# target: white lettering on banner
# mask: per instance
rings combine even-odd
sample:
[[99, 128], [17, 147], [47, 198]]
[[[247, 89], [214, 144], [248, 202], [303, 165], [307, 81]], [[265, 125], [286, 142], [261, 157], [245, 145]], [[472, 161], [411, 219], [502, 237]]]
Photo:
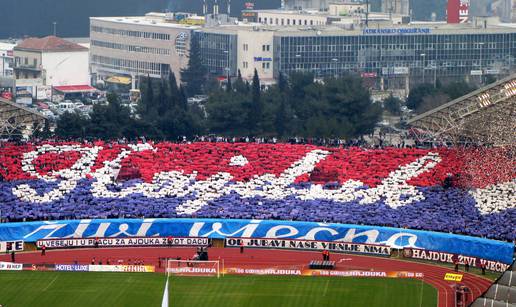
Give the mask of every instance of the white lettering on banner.
[[216, 274], [217, 272], [215, 268], [192, 267], [174, 267], [172, 268], [167, 268], [167, 272], [169, 273], [176, 274]]
[[147, 265], [88, 265], [88, 270], [92, 272], [155, 272], [155, 266]]
[[[64, 145], [60, 146], [46, 145], [40, 146], [34, 151], [24, 154], [22, 169], [37, 178], [49, 181], [60, 180], [57, 187], [46, 193], [41, 194], [26, 184], [20, 184], [12, 189], [13, 195], [26, 202], [37, 203], [45, 203], [62, 199], [73, 191], [80, 180], [89, 176], [93, 178], [90, 191], [94, 197], [105, 198], [124, 198], [134, 194], [142, 194], [148, 198], [178, 197], [192, 196], [196, 198], [187, 200], [176, 208], [177, 213], [191, 215], [206, 206], [208, 202], [229, 194], [236, 193], [244, 198], [262, 197], [267, 199], [278, 200], [291, 196], [304, 200], [326, 199], [345, 203], [357, 200], [362, 204], [371, 204], [382, 200], [390, 207], [395, 208], [425, 199], [423, 194], [406, 182], [433, 168], [442, 160], [438, 154], [431, 152], [415, 161], [392, 172], [375, 188], [363, 189], [364, 183], [354, 180], [348, 180], [338, 189], [333, 190], [325, 189], [323, 184], [313, 184], [308, 188], [302, 190], [292, 186], [296, 179], [303, 174], [311, 173], [317, 164], [329, 156], [330, 152], [318, 149], [309, 152], [302, 158], [295, 162], [280, 175], [267, 174], [256, 176], [247, 182], [236, 182], [229, 184], [233, 179], [230, 173], [222, 172], [218, 173], [205, 180], [196, 180], [197, 173], [185, 174], [177, 171], [156, 173], [152, 181], [140, 183], [127, 187], [118, 186], [116, 190], [108, 188], [113, 185], [117, 185], [112, 176], [105, 176], [113, 173], [115, 169], [119, 168], [122, 161], [132, 153], [155, 149], [150, 144], [138, 144], [122, 149], [119, 155], [112, 161], [104, 161], [104, 166], [92, 172], [90, 167], [81, 168], [76, 165], [92, 165], [103, 147], [82, 147], [78, 145]], [[58, 154], [72, 151], [80, 152], [81, 158], [70, 168], [52, 172], [48, 175], [40, 175], [33, 164], [34, 160], [42, 154], [49, 152]]]
[[[318, 227], [309, 228], [304, 235], [300, 234], [299, 229], [294, 226], [288, 225], [278, 225], [274, 226], [267, 231], [267, 238], [285, 238], [289, 236], [291, 239], [310, 240], [315, 240], [318, 233], [327, 232], [330, 236], [329, 240], [337, 242], [352, 242], [363, 237], [360, 241], [364, 243], [386, 245], [392, 248], [401, 248], [406, 247], [419, 248], [416, 245], [418, 238], [416, 234], [406, 233], [402, 232], [393, 234], [384, 241], [377, 241], [381, 231], [373, 229], [358, 232], [356, 228], [350, 228], [339, 238], [339, 232], [334, 228], [322, 223], [317, 223]], [[81, 220], [78, 226], [73, 230], [73, 224], [52, 222], [44, 222], [33, 231], [23, 237], [26, 239], [55, 240], [60, 239], [64, 241], [52, 243], [55, 245], [72, 246], [92, 246], [92, 241], [87, 241], [90, 243], [66, 243], [67, 241], [62, 239], [70, 239], [81, 238], [89, 228], [93, 228], [94, 232], [91, 236], [83, 237], [83, 239], [94, 238], [104, 238], [108, 237], [112, 238], [122, 234], [121, 231], [128, 237], [138, 237], [128, 232], [128, 224], [124, 223], [121, 225], [116, 223], [106, 222], [95, 222], [91, 220]], [[222, 231], [226, 223], [218, 222], [193, 222], [190, 227], [187, 236], [195, 238], [206, 238], [210, 237], [217, 238], [235, 237], [250, 238], [255, 236], [258, 229], [263, 221], [261, 220], [250, 220], [234, 231]], [[154, 219], [145, 219], [135, 234], [155, 238], [159, 237], [159, 233], [150, 231], [155, 221]], [[117, 225], [118, 233], [106, 235], [112, 224]], [[67, 228], [72, 227], [71, 234], [54, 235], [59, 231]], [[408, 237], [408, 244], [403, 244], [395, 243], [402, 237]], [[290, 234], [283, 233], [286, 228]]]
[[[222, 227], [223, 227], [223, 223], [218, 222], [212, 223], [211, 230], [200, 235], [201, 230], [205, 226], [206, 222], [195, 222], [190, 229], [189, 236], [192, 237], [207, 237], [211, 236], [215, 237], [219, 236], [222, 238], [234, 236], [247, 237], [252, 237], [254, 232], [255, 232], [259, 225], [263, 221], [259, 220], [251, 220], [248, 224], [235, 231], [231, 233], [225, 233], [221, 231]], [[239, 235], [237, 234], [242, 233]]]
[[[267, 232], [265, 236], [268, 238], [285, 238], [294, 236], [298, 234], [299, 232], [295, 227], [288, 225], [279, 225], [277, 226], [271, 227]], [[283, 230], [289, 231], [282, 234], [277, 234]]]
[[[405, 247], [409, 247], [416, 248], [416, 242], [418, 238], [415, 234], [407, 233], [400, 232], [393, 235], [388, 239], [384, 242], [378, 242], [378, 243], [386, 245], [396, 249], [400, 249]], [[403, 245], [397, 244], [396, 243], [397, 240], [404, 237], [408, 237], [407, 242], [408, 240], [408, 244]]]
[[209, 246], [209, 238], [187, 238], [169, 237], [171, 238], [163, 237], [131, 237], [129, 238], [101, 238], [95, 239], [91, 238], [79, 239], [48, 239], [38, 240], [37, 243], [38, 248], [45, 247], [50, 249], [57, 248], [88, 247], [94, 247], [98, 241], [98, 247], [123, 247], [132, 246], [136, 247], [141, 246]]
[[387, 246], [383, 245], [360, 244], [356, 243], [332, 242], [319, 241], [297, 240], [273, 239], [256, 239], [234, 238], [227, 238], [225, 243], [227, 247], [240, 247], [243, 242], [244, 247], [255, 248], [291, 249], [310, 250], [318, 251], [327, 250], [334, 252], [356, 253], [367, 254], [372, 254], [385, 256], [389, 256], [391, 252], [391, 248]]
[[293, 275], [298, 276], [302, 275], [302, 271], [298, 269], [278, 269], [268, 268], [264, 269], [242, 268], [229, 268], [225, 270], [227, 274], [235, 274], [258, 275]]
[[0, 262], [0, 271], [19, 271], [23, 269], [23, 265], [22, 264], [7, 262]]
[[24, 241], [0, 241], [0, 252], [23, 251], [24, 249]]
[[[331, 236], [335, 236], [338, 235], [338, 232], [334, 229], [327, 227], [315, 227], [308, 231], [306, 235], [299, 238], [299, 239], [308, 240], [314, 240], [316, 239], [316, 235], [321, 232], [329, 232]], [[320, 224], [323, 226], [323, 225], [326, 226], [324, 224]]]
[[56, 264], [54, 269], [57, 271], [88, 271], [89, 269], [89, 265], [81, 265], [63, 264]]
[[410, 248], [406, 248], [403, 253], [404, 257], [432, 261], [448, 263], [455, 263], [455, 259], [458, 264], [464, 265], [467, 264], [471, 266], [480, 268], [484, 265], [487, 270], [499, 272], [503, 272], [509, 268], [509, 265], [502, 263], [498, 261], [493, 261], [475, 257], [449, 253]]
[[377, 34], [377, 35], [382, 34], [390, 35], [401, 34], [428, 34], [431, 32], [430, 28], [397, 28], [381, 29], [367, 28], [363, 30], [363, 34], [365, 35], [370, 34], [370, 35]]

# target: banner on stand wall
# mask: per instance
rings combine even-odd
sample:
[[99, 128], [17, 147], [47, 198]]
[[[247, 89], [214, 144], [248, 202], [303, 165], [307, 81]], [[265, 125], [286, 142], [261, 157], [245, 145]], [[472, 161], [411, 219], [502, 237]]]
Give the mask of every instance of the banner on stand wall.
[[139, 237], [181, 237], [225, 239], [229, 237], [252, 238], [309, 240], [383, 245], [396, 249], [411, 248], [466, 255], [511, 264], [515, 245], [506, 242], [453, 234], [385, 227], [327, 223], [282, 221], [274, 220], [255, 220], [193, 219], [179, 218], [177, 219], [113, 219], [30, 222], [24, 223], [6, 223], [0, 224], [0, 240], [7, 241], [22, 240], [26, 242], [35, 242], [39, 240], [58, 239], [124, 238]]
[[391, 252], [391, 248], [384, 245], [363, 244], [357, 243], [335, 242], [307, 240], [281, 239], [257, 239], [235, 238], [227, 238], [225, 241], [225, 247], [241, 247], [243, 243], [244, 248], [257, 248], [280, 249], [300, 250], [319, 251], [327, 250], [331, 252], [347, 253], [366, 254], [380, 256], [390, 256]]
[[44, 245], [48, 249], [70, 248], [81, 247], [146, 247], [153, 246], [157, 247], [162, 246], [174, 247], [187, 246], [208, 246], [211, 241], [207, 238], [203, 238], [193, 237], [189, 238], [167, 237], [131, 237], [127, 238], [97, 238], [69, 239], [43, 239], [36, 242], [37, 247], [41, 249]]

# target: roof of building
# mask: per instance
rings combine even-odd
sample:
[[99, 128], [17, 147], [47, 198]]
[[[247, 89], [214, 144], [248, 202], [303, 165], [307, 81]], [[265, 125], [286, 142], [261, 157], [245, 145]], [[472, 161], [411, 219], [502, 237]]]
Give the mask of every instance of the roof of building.
[[67, 85], [65, 86], [54, 86], [54, 89], [60, 92], [65, 93], [85, 92], [92, 92], [97, 90], [95, 88], [88, 85]]
[[20, 50], [25, 50], [47, 52], [59, 52], [82, 51], [86, 51], [89, 49], [80, 45], [63, 39], [55, 36], [49, 36], [42, 38], [29, 38], [24, 40], [13, 49]]
[[90, 17], [90, 20], [101, 21], [115, 23], [123, 24], [147, 26], [162, 28], [189, 29], [194, 30], [201, 27], [194, 25], [183, 24], [167, 19], [164, 13], [149, 13], [145, 16], [117, 17]]
[[202, 31], [208, 33], [212, 33], [235, 34], [239, 31], [260, 32], [272, 32], [276, 36], [338, 36], [375, 35], [393, 35], [397, 34], [408, 35], [427, 35], [432, 34], [436, 35], [457, 34], [484, 34], [507, 33], [514, 33], [515, 29], [494, 25], [486, 28], [476, 27], [469, 25], [453, 24], [431, 23], [416, 23], [384, 26], [380, 27], [371, 27], [366, 30], [358, 26], [350, 27], [337, 24], [312, 26], [293, 25], [287, 26], [267, 25], [256, 23], [244, 23], [242, 22], [237, 25], [225, 25], [213, 27], [204, 27]]

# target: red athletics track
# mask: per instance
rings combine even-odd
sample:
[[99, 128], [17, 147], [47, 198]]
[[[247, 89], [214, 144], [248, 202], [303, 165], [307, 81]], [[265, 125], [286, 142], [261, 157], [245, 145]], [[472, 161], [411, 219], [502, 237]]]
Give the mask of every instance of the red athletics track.
[[[80, 264], [89, 264], [93, 258], [105, 264], [108, 258], [113, 265], [119, 260], [123, 260], [125, 264], [136, 259], [143, 260], [145, 264], [155, 265], [158, 270], [158, 258], [173, 258], [180, 257], [184, 259], [190, 258], [195, 254], [196, 248], [100, 248], [96, 249], [47, 250], [46, 255], [41, 257], [40, 252], [29, 252], [16, 254], [16, 262], [20, 263], [43, 264], [70, 264], [76, 261]], [[420, 263], [385, 258], [340, 254], [332, 254], [330, 259], [336, 261], [338, 270], [364, 270], [387, 271], [407, 271], [424, 273], [424, 281], [431, 285], [438, 290], [438, 307], [453, 307], [453, 282], [443, 281], [444, 274], [452, 271], [443, 267]], [[246, 249], [241, 255], [239, 249], [219, 248], [209, 248], [209, 259], [224, 259], [225, 267], [280, 268], [299, 268], [306, 265], [312, 260], [321, 258], [320, 252]], [[471, 289], [473, 297], [477, 297], [490, 286], [491, 281], [472, 274], [461, 272], [464, 276], [462, 283]], [[0, 261], [10, 261], [10, 255], [0, 255]]]

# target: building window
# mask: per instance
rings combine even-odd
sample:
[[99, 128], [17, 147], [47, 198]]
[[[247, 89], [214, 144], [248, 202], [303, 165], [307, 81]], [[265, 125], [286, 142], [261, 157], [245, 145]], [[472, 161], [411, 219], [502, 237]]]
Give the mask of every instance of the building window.
[[248, 51], [248, 46], [249, 48], [248, 44], [244, 44], [243, 46], [243, 50], [246, 51]]

